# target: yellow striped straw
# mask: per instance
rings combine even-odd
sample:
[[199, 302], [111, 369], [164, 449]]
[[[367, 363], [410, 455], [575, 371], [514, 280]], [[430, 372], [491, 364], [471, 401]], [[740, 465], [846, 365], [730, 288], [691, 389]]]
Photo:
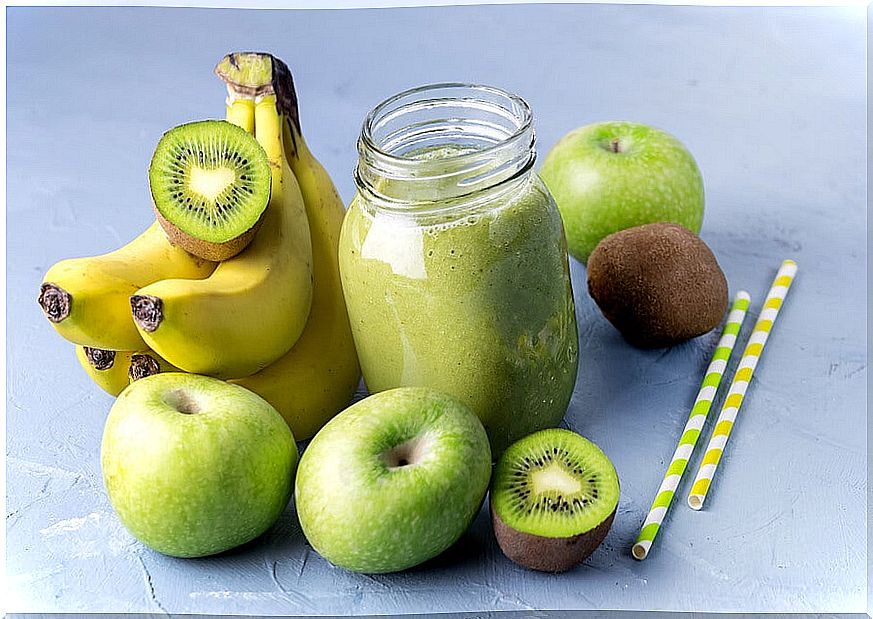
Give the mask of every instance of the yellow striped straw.
[[720, 384], [750, 303], [749, 293], [740, 290], [736, 295], [724, 326], [721, 335], [706, 372], [690, 414], [670, 463], [636, 541], [632, 549], [632, 556], [640, 561], [646, 558], [672, 502], [677, 487], [686, 469], [688, 461], [693, 451]]
[[798, 265], [792, 260], [784, 260], [770, 289], [763, 307], [738, 366], [711, 438], [688, 497], [688, 506], [695, 510], [701, 510], [706, 497], [748, 386], [783, 302], [794, 279]]

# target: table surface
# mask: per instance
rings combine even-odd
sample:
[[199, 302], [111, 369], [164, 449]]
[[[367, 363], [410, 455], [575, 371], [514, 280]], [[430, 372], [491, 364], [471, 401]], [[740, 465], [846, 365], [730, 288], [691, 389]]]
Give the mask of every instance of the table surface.
[[[863, 612], [866, 608], [866, 418], [865, 9], [796, 9], [541, 5], [314, 11], [258, 11], [167, 9], [8, 9], [7, 260], [7, 610], [21, 612], [147, 612], [249, 614], [384, 614], [531, 609], [636, 609], [684, 611]], [[624, 343], [587, 296], [584, 266], [572, 262], [580, 335], [580, 373], [566, 422], [601, 446], [615, 463], [623, 485], [618, 514], [606, 541], [584, 565], [562, 576], [527, 572], [501, 556], [484, 511], [456, 546], [422, 567], [394, 575], [361, 576], [333, 567], [306, 546], [292, 506], [263, 538], [222, 556], [196, 560], [171, 559], [144, 548], [123, 529], [106, 500], [99, 467], [99, 438], [112, 399], [88, 381], [69, 346], [48, 325], [35, 301], [42, 274], [59, 258], [105, 252], [135, 236], [151, 219], [146, 170], [155, 143], [163, 130], [185, 121], [223, 115], [223, 87], [210, 71], [224, 52], [266, 48], [287, 61], [295, 72], [305, 132], [347, 201], [352, 197], [356, 139], [364, 115], [379, 99], [425, 82], [470, 81], [496, 84], [526, 97], [534, 110], [541, 155], [569, 128], [618, 117], [663, 127], [678, 136], [695, 155], [705, 177], [707, 205], [702, 237], [713, 248], [733, 290], [750, 290], [755, 314], [781, 259], [795, 257], [800, 272], [756, 373], [710, 498], [700, 514], [683, 505], [688, 478], [647, 561], [635, 562], [629, 552], [688, 413], [716, 333], [667, 350], [639, 351]]]

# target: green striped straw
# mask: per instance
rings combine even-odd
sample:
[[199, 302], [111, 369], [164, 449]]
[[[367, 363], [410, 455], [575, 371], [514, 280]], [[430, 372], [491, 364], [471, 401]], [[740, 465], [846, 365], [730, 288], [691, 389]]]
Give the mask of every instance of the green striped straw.
[[755, 325], [733, 379], [705, 454], [688, 497], [688, 506], [695, 510], [701, 510], [709, 489], [745, 394], [771, 330], [797, 271], [797, 264], [792, 260], [784, 260], [767, 295], [763, 308]]
[[639, 561], [646, 558], [673, 499], [674, 495], [697, 441], [714, 399], [750, 303], [750, 295], [744, 291], [739, 291], [736, 295], [722, 332], [720, 339], [713, 354], [686, 424], [669, 466], [632, 550], [633, 557]]

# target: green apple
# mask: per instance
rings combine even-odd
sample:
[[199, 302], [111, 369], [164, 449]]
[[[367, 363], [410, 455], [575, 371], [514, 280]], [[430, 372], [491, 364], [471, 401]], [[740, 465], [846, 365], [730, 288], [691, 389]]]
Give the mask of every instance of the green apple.
[[305, 536], [316, 551], [336, 565], [355, 572], [378, 573], [398, 571], [415, 566], [443, 552], [461, 536], [478, 513], [490, 480], [491, 458], [489, 443], [483, 427], [471, 409], [453, 397], [428, 388], [399, 388], [378, 393], [349, 407], [326, 424], [310, 443], [302, 456], [296, 479], [295, 492], [298, 515]]
[[702, 177], [694, 158], [678, 139], [660, 129], [640, 124], [622, 121], [611, 121], [584, 126], [567, 133], [547, 154], [540, 172], [561, 213], [571, 254], [584, 263], [600, 240], [612, 233], [639, 225], [658, 222], [668, 222], [681, 225], [698, 234], [702, 224], [704, 208], [704, 190]]
[[242, 387], [209, 377], [182, 373], [160, 373], [134, 382], [119, 395], [107, 418], [100, 450], [104, 483], [111, 503], [124, 526], [139, 540], [158, 552], [177, 557], [196, 557], [218, 553], [252, 540], [270, 527], [282, 513], [291, 495], [298, 450], [291, 432], [279, 413], [262, 398]]

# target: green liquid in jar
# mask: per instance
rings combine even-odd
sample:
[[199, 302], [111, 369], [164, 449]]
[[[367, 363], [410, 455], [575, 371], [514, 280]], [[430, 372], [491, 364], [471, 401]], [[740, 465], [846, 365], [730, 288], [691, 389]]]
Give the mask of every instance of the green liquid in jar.
[[[455, 395], [468, 404], [482, 421], [490, 438], [495, 458], [512, 442], [536, 430], [558, 425], [566, 411], [575, 384], [578, 358], [578, 339], [565, 240], [558, 210], [539, 178], [533, 173], [495, 188], [481, 204], [426, 214], [386, 212], [365, 203], [360, 194], [354, 198], [344, 222], [340, 245], [340, 265], [351, 324], [366, 384], [372, 393], [400, 386], [428, 386]], [[441, 159], [472, 149], [446, 146], [404, 155], [416, 159]], [[432, 195], [441, 195], [438, 178], [426, 191]], [[408, 194], [410, 200], [421, 200], [424, 196]], [[390, 189], [396, 199], [399, 186]]]

